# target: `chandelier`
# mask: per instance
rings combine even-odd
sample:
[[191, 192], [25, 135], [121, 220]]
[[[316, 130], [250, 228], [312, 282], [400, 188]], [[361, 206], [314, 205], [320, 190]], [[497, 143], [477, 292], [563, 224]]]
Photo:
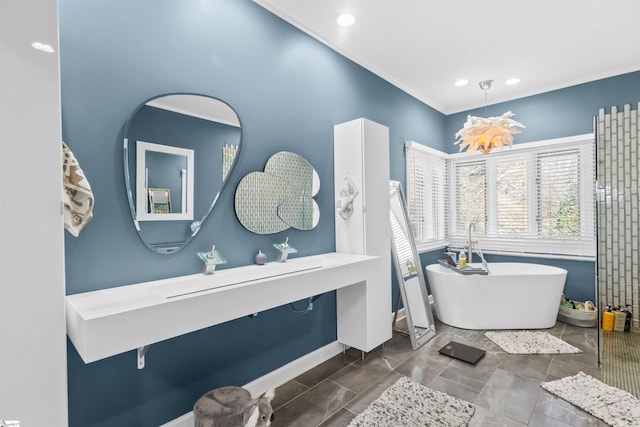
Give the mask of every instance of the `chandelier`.
[[[497, 117], [489, 117], [485, 118], [468, 115], [467, 120], [464, 124], [462, 129], [455, 134], [455, 145], [460, 145], [460, 152], [467, 149], [467, 153], [471, 153], [479, 149], [486, 155], [494, 148], [500, 147], [501, 148], [506, 145], [512, 146], [513, 140], [513, 134], [521, 133], [518, 128], [524, 128], [524, 125], [512, 119], [514, 115], [510, 110], [502, 115]], [[479, 83], [480, 88], [485, 91], [485, 111], [487, 106], [487, 92], [491, 85], [493, 80], [487, 80]]]

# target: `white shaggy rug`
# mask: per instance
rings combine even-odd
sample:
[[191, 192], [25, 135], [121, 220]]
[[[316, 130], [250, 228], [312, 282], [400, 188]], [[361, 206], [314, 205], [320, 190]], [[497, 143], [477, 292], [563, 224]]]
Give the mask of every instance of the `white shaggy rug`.
[[581, 353], [582, 350], [569, 344], [566, 342], [546, 332], [540, 331], [486, 331], [485, 335], [499, 346], [506, 352], [510, 354], [562, 354]]
[[553, 381], [541, 383], [541, 387], [591, 414], [612, 426], [640, 426], [640, 401], [630, 393], [608, 385], [580, 371], [578, 374]]
[[475, 411], [475, 405], [453, 397], [441, 392], [430, 389], [403, 376], [393, 385], [383, 392], [381, 396], [370, 404], [365, 411], [356, 416], [350, 423], [348, 427], [432, 426], [467, 426]]

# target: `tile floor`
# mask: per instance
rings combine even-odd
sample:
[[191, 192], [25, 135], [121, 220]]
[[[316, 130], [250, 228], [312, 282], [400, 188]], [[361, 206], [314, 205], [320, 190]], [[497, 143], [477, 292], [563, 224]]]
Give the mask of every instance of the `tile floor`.
[[607, 331], [600, 330], [601, 369], [602, 381], [610, 385], [629, 392], [640, 399], [640, 333], [634, 331], [630, 333]]
[[[484, 336], [484, 332], [459, 329], [436, 322], [437, 336], [416, 352], [411, 349], [409, 337], [398, 333], [382, 347], [367, 354], [363, 361], [359, 351], [349, 350], [321, 364], [278, 388], [272, 404], [275, 418], [271, 426], [323, 426], [345, 426], [403, 374], [429, 387], [475, 404], [477, 409], [469, 426], [606, 426], [602, 421], [545, 391], [539, 386], [540, 382], [556, 379], [582, 371], [597, 378], [602, 378], [597, 363], [597, 332], [595, 328], [581, 328], [558, 322], [549, 332], [582, 349], [584, 353], [569, 355], [509, 355]], [[440, 355], [437, 350], [452, 340], [483, 348], [488, 352], [475, 366]]]

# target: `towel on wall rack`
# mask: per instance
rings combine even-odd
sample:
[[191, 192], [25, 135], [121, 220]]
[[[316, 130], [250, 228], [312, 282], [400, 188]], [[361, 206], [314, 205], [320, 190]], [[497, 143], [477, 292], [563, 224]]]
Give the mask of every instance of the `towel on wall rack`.
[[62, 166], [63, 190], [63, 204], [64, 226], [73, 236], [77, 237], [82, 229], [93, 216], [94, 197], [90, 185], [72, 152], [64, 142], [62, 142]]

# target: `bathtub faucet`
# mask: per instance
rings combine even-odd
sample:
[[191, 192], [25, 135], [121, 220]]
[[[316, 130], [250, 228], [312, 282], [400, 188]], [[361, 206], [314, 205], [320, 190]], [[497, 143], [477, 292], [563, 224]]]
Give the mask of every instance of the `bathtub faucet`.
[[476, 229], [474, 222], [469, 224], [468, 233], [468, 251], [467, 262], [470, 263], [472, 262], [473, 247], [472, 234], [472, 227], [474, 232]]
[[[474, 223], [470, 223], [469, 226], [468, 254], [467, 260], [468, 264], [472, 262], [473, 252], [475, 251], [479, 256], [481, 260], [484, 270], [489, 273], [488, 265], [481, 250], [477, 240], [472, 240], [472, 229], [476, 232], [476, 228]], [[474, 246], [475, 243], [475, 248]]]
[[[476, 253], [480, 256], [482, 264], [482, 265], [485, 271], [489, 274], [490, 274], [489, 267], [488, 269], [488, 264], [485, 259], [483, 255], [482, 251], [479, 245], [476, 245], [476, 249], [475, 247]], [[477, 240], [475, 243], [477, 244]]]

